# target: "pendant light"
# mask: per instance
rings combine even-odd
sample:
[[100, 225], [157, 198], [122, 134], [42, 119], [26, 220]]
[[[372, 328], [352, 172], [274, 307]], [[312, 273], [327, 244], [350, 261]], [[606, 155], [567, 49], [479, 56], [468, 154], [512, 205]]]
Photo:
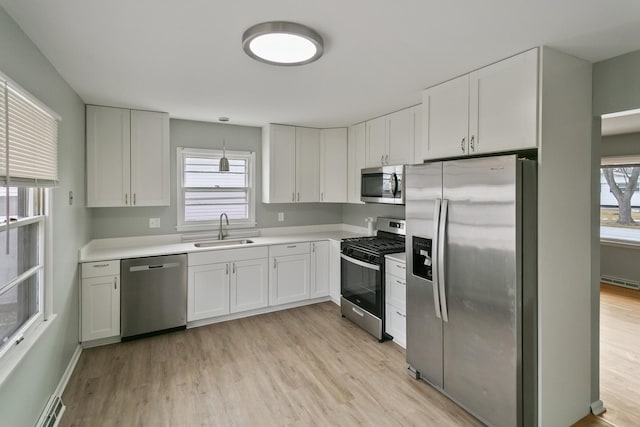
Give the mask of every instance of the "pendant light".
[[229, 117], [219, 117], [219, 121], [223, 123], [223, 131], [222, 129], [223, 137], [223, 155], [219, 162], [219, 171], [222, 172], [228, 172], [229, 170], [229, 162], [227, 158], [226, 157], [226, 147], [224, 125], [229, 121]]

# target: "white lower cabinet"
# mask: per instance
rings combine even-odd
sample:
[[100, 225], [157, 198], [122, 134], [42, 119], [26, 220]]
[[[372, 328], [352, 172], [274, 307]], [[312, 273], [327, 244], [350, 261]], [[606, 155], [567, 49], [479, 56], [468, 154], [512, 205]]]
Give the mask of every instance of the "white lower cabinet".
[[332, 240], [330, 242], [329, 266], [330, 272], [330, 285], [329, 294], [333, 302], [339, 305], [340, 303], [341, 289], [340, 285], [341, 281], [341, 256], [340, 241]]
[[238, 261], [231, 264], [230, 303], [230, 312], [233, 313], [262, 308], [268, 306], [268, 258]]
[[385, 266], [385, 332], [393, 337], [394, 342], [406, 349], [406, 262], [401, 262], [386, 256]]
[[82, 264], [81, 295], [81, 309], [80, 341], [84, 342], [106, 338], [120, 336], [120, 262], [116, 261], [105, 261]]
[[189, 267], [188, 272], [187, 320], [190, 321], [203, 319], [228, 314], [230, 311], [229, 290], [230, 284], [229, 267], [229, 263], [219, 263]]
[[269, 305], [272, 306], [300, 301], [309, 299], [310, 291], [310, 244], [307, 242], [298, 244], [282, 245], [275, 245], [270, 247]]
[[330, 278], [329, 257], [329, 241], [317, 241], [311, 243], [311, 253], [310, 298], [324, 297], [329, 295]]

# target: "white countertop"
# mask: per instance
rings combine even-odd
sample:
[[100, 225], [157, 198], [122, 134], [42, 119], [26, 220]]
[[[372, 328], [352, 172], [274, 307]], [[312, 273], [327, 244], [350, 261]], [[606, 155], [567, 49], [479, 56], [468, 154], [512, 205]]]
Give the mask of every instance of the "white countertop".
[[385, 255], [386, 258], [391, 260], [405, 264], [406, 264], [406, 252], [399, 252], [401, 253], [397, 253], [389, 254]]
[[[287, 230], [283, 230], [280, 235], [267, 235], [252, 237], [239, 237], [231, 236], [226, 238], [230, 240], [247, 238], [255, 242], [250, 244], [209, 247], [197, 248], [193, 242], [183, 244], [181, 234], [156, 236], [147, 236], [101, 239], [92, 240], [79, 250], [79, 262], [90, 262], [152, 256], [232, 249], [323, 240], [334, 240], [339, 241], [344, 238], [357, 237], [365, 235], [358, 227], [343, 227], [349, 230], [336, 230], [305, 232], [298, 232], [287, 234]], [[299, 230], [303, 227], [295, 227]]]

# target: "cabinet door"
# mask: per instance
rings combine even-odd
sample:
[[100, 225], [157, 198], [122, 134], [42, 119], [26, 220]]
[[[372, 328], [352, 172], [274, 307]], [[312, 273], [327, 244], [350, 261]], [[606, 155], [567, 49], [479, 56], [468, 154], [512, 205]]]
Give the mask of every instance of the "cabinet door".
[[81, 316], [81, 342], [116, 336], [120, 335], [120, 275], [114, 275], [112, 276], [105, 276], [88, 278], [82, 279]]
[[389, 139], [388, 164], [392, 165], [409, 164], [413, 163], [414, 153], [414, 116], [412, 108], [408, 108], [393, 113], [387, 116], [387, 126]]
[[375, 167], [387, 164], [386, 160], [389, 159], [384, 157], [388, 155], [388, 143], [386, 123], [387, 123], [386, 116], [384, 116], [366, 122], [366, 167]]
[[332, 203], [345, 203], [347, 200], [347, 128], [336, 128], [334, 129], [321, 129], [320, 134], [320, 201]]
[[341, 273], [340, 242], [338, 241], [331, 240], [329, 246], [330, 244], [329, 264], [330, 262], [330, 285], [329, 294], [333, 302], [340, 305], [341, 287], [340, 289]]
[[170, 206], [170, 165], [169, 126], [169, 115], [164, 113], [131, 110], [131, 206]]
[[131, 203], [130, 192], [130, 111], [125, 109], [88, 105], [86, 109], [87, 189], [87, 206], [92, 207], [110, 207], [127, 206]]
[[261, 308], [267, 306], [269, 297], [268, 292], [268, 258], [249, 260], [237, 261], [231, 262], [231, 268], [232, 276], [230, 291], [230, 312], [233, 313]]
[[534, 49], [483, 68], [471, 74], [469, 142], [469, 154], [497, 152], [533, 148], [537, 147], [538, 50]]
[[386, 304], [385, 313], [385, 330], [389, 335], [393, 336], [393, 341], [402, 347], [406, 349], [406, 312], [390, 304]]
[[330, 277], [329, 254], [329, 241], [318, 241], [311, 243], [312, 251], [311, 256], [310, 297], [313, 298], [329, 296]]
[[304, 300], [309, 298], [310, 268], [310, 257], [308, 253], [306, 254], [300, 254], [276, 257], [270, 258], [269, 305], [271, 306]]
[[423, 114], [422, 105], [418, 105], [414, 107], [413, 106], [412, 110], [414, 118], [414, 155], [413, 164], [418, 164], [423, 163], [427, 151], [426, 147], [424, 143], [423, 132]]
[[428, 89], [423, 92], [423, 136], [426, 149], [425, 158], [432, 159], [466, 155], [468, 151], [469, 86], [469, 74]]
[[230, 268], [229, 263], [220, 263], [214, 264], [189, 267], [188, 274], [187, 321], [193, 321], [228, 314], [230, 309], [229, 302]]
[[348, 131], [347, 178], [347, 203], [363, 203], [360, 198], [361, 196], [361, 169], [365, 168], [366, 160], [366, 123], [362, 123], [349, 127]]
[[263, 128], [263, 203], [291, 203], [295, 201], [296, 169], [295, 144], [296, 146], [296, 128], [291, 126], [275, 125], [268, 125]]
[[305, 128], [296, 128], [296, 202], [319, 202], [319, 175], [320, 133], [319, 129]]

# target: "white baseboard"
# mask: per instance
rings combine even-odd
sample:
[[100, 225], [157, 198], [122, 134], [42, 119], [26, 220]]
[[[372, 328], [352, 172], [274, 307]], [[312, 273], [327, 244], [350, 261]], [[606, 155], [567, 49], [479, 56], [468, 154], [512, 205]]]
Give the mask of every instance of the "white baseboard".
[[590, 404], [592, 414], [598, 416], [607, 411], [602, 400], [599, 400], [594, 402]]
[[59, 396], [61, 397], [74, 370], [82, 352], [82, 348], [79, 344], [75, 350], [54, 392], [54, 396]]

